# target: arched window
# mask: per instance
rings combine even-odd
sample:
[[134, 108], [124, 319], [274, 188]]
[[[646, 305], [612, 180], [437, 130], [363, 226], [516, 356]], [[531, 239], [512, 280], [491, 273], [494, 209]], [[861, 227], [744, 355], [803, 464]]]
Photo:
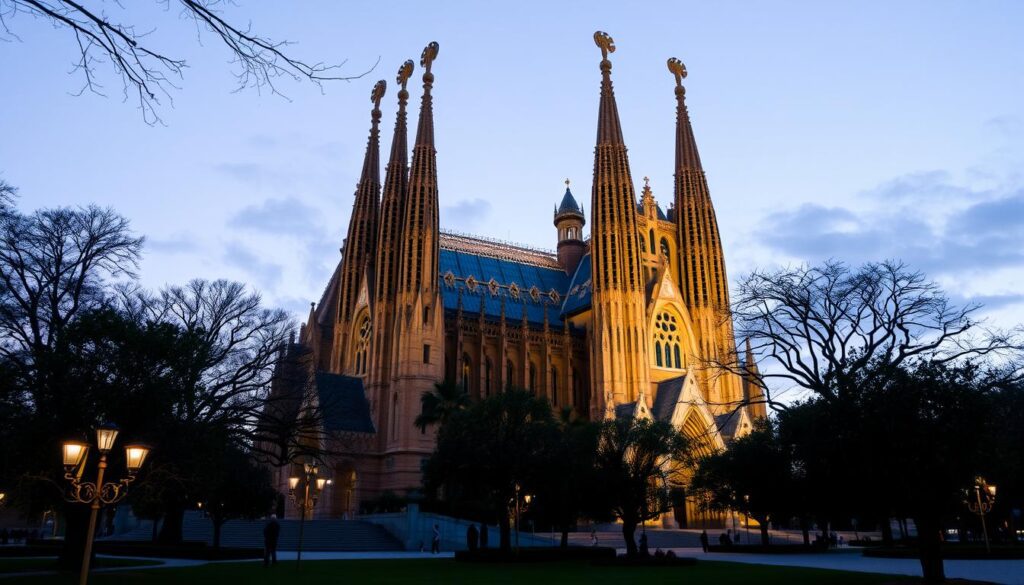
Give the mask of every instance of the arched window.
[[535, 393], [536, 385], [536, 368], [534, 363], [530, 361], [529, 366], [529, 381], [528, 388], [531, 393]]
[[639, 240], [639, 244], [641, 251], [642, 252], [646, 254], [648, 249], [647, 246], [645, 238], [641, 236], [637, 239]]
[[398, 397], [397, 393], [394, 393], [392, 401], [392, 406], [390, 414], [391, 418], [391, 436], [392, 440], [397, 439], [398, 403]]
[[362, 376], [366, 374], [367, 368], [367, 358], [372, 330], [372, 328], [368, 314], [364, 313], [361, 318], [357, 321], [356, 334], [354, 373], [357, 376]]
[[470, 391], [472, 369], [471, 368], [471, 361], [468, 354], [463, 354], [461, 378], [463, 391], [468, 394]]
[[671, 252], [669, 244], [666, 238], [662, 238], [660, 242], [660, 249], [662, 254], [667, 258], [671, 258]]
[[669, 369], [683, 369], [684, 365], [682, 357], [681, 321], [673, 311], [663, 310], [656, 313], [654, 328], [652, 334], [656, 367], [661, 367]]
[[492, 372], [493, 366], [489, 357], [485, 359], [485, 386], [483, 390], [483, 393], [485, 397], [490, 395], [492, 384]]
[[514, 385], [514, 371], [515, 371], [513, 363], [511, 360], [507, 360], [506, 365], [506, 389]]
[[551, 388], [552, 406], [558, 406], [558, 372], [556, 368], [552, 366], [551, 371]]
[[650, 250], [653, 253], [656, 248], [655, 247], [655, 236], [653, 228], [649, 230]]

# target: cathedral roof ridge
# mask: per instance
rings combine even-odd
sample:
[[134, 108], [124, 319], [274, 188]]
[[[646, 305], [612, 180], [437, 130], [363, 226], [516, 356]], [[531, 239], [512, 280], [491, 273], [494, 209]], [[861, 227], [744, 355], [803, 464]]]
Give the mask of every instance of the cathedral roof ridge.
[[439, 243], [441, 248], [457, 251], [462, 251], [515, 262], [526, 264], [538, 265], [548, 268], [561, 268], [554, 251], [548, 249], [516, 243], [490, 237], [471, 234], [448, 229], [441, 229]]

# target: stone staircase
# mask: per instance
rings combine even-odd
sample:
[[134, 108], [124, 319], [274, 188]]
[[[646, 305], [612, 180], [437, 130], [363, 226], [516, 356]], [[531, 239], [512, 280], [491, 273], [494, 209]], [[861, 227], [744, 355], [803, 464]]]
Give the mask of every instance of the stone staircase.
[[[401, 543], [385, 529], [379, 525], [357, 520], [317, 519], [306, 521], [303, 530], [303, 551], [403, 551]], [[236, 548], [262, 548], [264, 520], [230, 520], [223, 525], [221, 531], [221, 546]], [[200, 541], [213, 545], [213, 527], [211, 521], [198, 512], [187, 511], [183, 520], [183, 536], [185, 541]], [[279, 521], [281, 528], [278, 545], [279, 551], [298, 550], [299, 520], [286, 519]], [[147, 541], [152, 539], [152, 524], [144, 521], [140, 526], [124, 533], [110, 537], [109, 540]]]

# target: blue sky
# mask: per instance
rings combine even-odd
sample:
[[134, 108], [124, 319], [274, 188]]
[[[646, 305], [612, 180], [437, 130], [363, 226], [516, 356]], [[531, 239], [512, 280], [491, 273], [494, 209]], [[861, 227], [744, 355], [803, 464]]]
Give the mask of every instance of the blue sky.
[[[324, 86], [281, 82], [288, 99], [249, 91], [237, 93], [225, 50], [179, 17], [139, 0], [120, 8], [113, 2], [100, 3], [114, 19], [126, 16], [155, 29], [151, 44], [189, 63], [173, 101], [161, 110], [166, 126], [146, 126], [132, 102], [121, 102], [118, 79], [100, 69], [110, 97], [72, 96], [82, 81], [69, 72], [76, 52], [72, 36], [24, 16], [7, 23], [20, 39], [0, 43], [0, 177], [21, 189], [20, 208], [97, 203], [118, 208], [148, 240], [141, 278], [152, 287], [196, 277], [228, 277], [253, 284], [269, 301], [301, 313], [323, 290], [345, 232], [369, 124], [369, 89], [381, 77], [391, 84], [384, 105], [382, 152], [387, 154], [395, 106], [394, 71], [432, 40], [440, 42], [434, 91], [442, 226], [552, 249], [555, 244], [551, 213], [569, 177], [579, 200], [589, 203], [601, 55], [591, 39], [594, 30], [607, 30], [616, 40], [613, 77], [635, 179], [648, 175], [659, 202], [671, 201], [675, 103], [665, 59], [676, 55], [688, 66], [687, 98], [720, 222], [731, 277], [757, 267], [834, 257], [857, 261], [900, 257], [939, 280], [955, 297], [981, 300], [1001, 326], [1024, 321], [1024, 39], [1024, 4], [1017, 2], [673, 2], [667, 3], [541, 2], [280, 2], [245, 0], [224, 7], [226, 17], [272, 38], [294, 40], [293, 54], [311, 61], [347, 61], [344, 71], [356, 74], [380, 62], [366, 78]], [[414, 123], [419, 84], [410, 84]]]

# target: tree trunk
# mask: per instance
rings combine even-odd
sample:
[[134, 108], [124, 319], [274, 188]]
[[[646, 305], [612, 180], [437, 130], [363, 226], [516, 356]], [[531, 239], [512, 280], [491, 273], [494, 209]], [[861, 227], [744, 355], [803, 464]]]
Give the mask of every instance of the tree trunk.
[[511, 534], [510, 521], [507, 514], [503, 514], [499, 516], [499, 545], [501, 550], [508, 553], [511, 549]]
[[160, 543], [167, 544], [180, 544], [183, 539], [183, 523], [184, 509], [182, 505], [178, 504], [168, 505], [158, 539]]
[[881, 523], [882, 542], [884, 546], [893, 546], [894, 541], [891, 523], [891, 519], [888, 517], [884, 517]]
[[634, 520], [627, 521], [623, 519], [623, 532], [626, 548], [626, 553], [627, 557], [632, 558], [636, 557], [638, 554], [635, 538], [636, 527], [638, 523]]
[[915, 521], [918, 531], [919, 553], [923, 579], [927, 583], [940, 583], [945, 581], [944, 565], [942, 557], [941, 544], [942, 543], [940, 522], [936, 518], [928, 517], [916, 517]]
[[216, 550], [220, 548], [221, 531], [223, 525], [225, 521], [217, 516], [212, 516], [211, 519], [213, 523], [213, 546]]
[[67, 504], [62, 507], [65, 521], [65, 532], [64, 545], [61, 550], [58, 561], [59, 567], [64, 570], [76, 571], [80, 569], [84, 552], [90, 510], [88, 506], [79, 504]]

